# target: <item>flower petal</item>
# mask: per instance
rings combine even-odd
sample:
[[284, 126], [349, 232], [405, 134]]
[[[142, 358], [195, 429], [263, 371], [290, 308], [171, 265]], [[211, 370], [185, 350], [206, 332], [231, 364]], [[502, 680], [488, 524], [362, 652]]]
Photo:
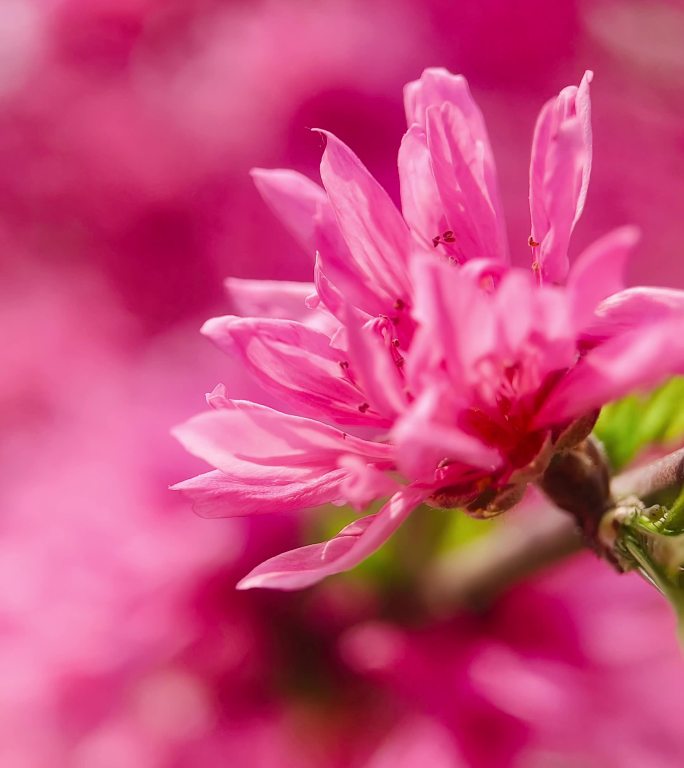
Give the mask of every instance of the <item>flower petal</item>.
[[416, 480], [431, 482], [441, 460], [457, 461], [471, 467], [493, 470], [500, 464], [500, 456], [497, 450], [484, 444], [480, 439], [466, 433], [457, 427], [458, 409], [449, 403], [448, 393], [438, 386], [425, 389], [405, 415], [398, 420], [392, 431], [392, 439], [396, 446], [398, 467], [406, 476]]
[[345, 362], [343, 353], [331, 347], [330, 338], [324, 334], [294, 321], [225, 316], [208, 320], [201, 330], [221, 348], [237, 358], [264, 389], [294, 405], [299, 413], [317, 418], [331, 419], [339, 423], [368, 425], [382, 421], [375, 412], [362, 410], [365, 396], [352, 382], [340, 365]]
[[498, 210], [487, 183], [483, 144], [470, 138], [465, 117], [453, 104], [446, 103], [439, 106], [430, 106], [426, 112], [427, 138], [434, 176], [449, 227], [455, 234], [456, 241], [454, 247], [461, 261], [476, 258], [491, 258], [506, 261], [508, 257], [503, 218]]
[[432, 170], [430, 155], [427, 145], [427, 138], [424, 130], [417, 125], [412, 125], [402, 139], [398, 156], [398, 162], [402, 209], [404, 219], [412, 231], [424, 245], [431, 247], [433, 243], [433, 238], [441, 234], [449, 228], [443, 212], [443, 208]]
[[589, 87], [593, 74], [587, 70], [579, 87], [569, 86], [542, 108], [534, 132], [530, 170], [530, 203], [532, 239], [540, 245], [535, 247], [536, 264], [545, 279], [558, 283], [563, 282], [568, 272], [568, 247], [572, 231], [583, 210], [590, 176], [592, 146]]
[[371, 306], [360, 307], [372, 314], [378, 314], [378, 304], [386, 314], [398, 299], [408, 300], [410, 288], [406, 272], [410, 247], [409, 231], [401, 215], [388, 195], [349, 148], [330, 132], [320, 131], [328, 138], [321, 163], [321, 176], [342, 233], [351, 253], [359, 280], [369, 281], [378, 300]]
[[638, 241], [639, 233], [638, 228], [627, 226], [612, 231], [595, 242], [580, 255], [570, 271], [567, 283], [567, 289], [570, 303], [573, 326], [578, 331], [582, 330], [592, 321], [597, 306], [607, 297], [620, 291], [624, 286], [624, 271], [627, 258]]
[[307, 300], [315, 291], [314, 283], [273, 280], [243, 279], [229, 276], [224, 283], [234, 312], [241, 316], [295, 320], [331, 336], [339, 324], [324, 308], [309, 308]]
[[350, 473], [346, 468], [338, 468], [304, 480], [295, 480], [285, 483], [277, 483], [267, 480], [261, 483], [241, 481], [218, 470], [211, 471], [171, 486], [171, 490], [181, 491], [192, 503], [193, 510], [201, 517], [211, 518], [244, 516], [258, 514], [293, 512], [316, 507], [331, 503], [339, 503], [347, 498], [342, 487]]
[[[427, 132], [427, 110], [432, 107], [440, 108], [446, 103], [459, 115], [457, 139], [463, 147], [468, 147], [464, 154], [470, 156], [477, 156], [481, 172], [482, 183], [498, 223], [497, 232], [499, 258], [508, 261], [508, 250], [494, 158], [482, 113], [473, 99], [466, 80], [463, 76], [451, 74], [444, 68], [428, 68], [423, 73], [420, 79], [406, 85], [404, 91], [404, 100], [409, 133], [413, 127]], [[432, 238], [445, 230], [437, 229], [428, 237]]]
[[553, 390], [535, 419], [535, 426], [550, 425], [583, 415], [594, 408], [601, 406], [636, 389], [654, 386], [666, 376], [684, 373], [684, 313], [663, 322], [649, 324], [611, 339], [589, 351], [559, 383]]
[[[388, 344], [379, 331], [372, 327], [375, 321], [365, 324], [351, 312], [347, 313], [345, 325], [348, 343], [349, 357], [352, 364], [355, 377], [373, 410], [390, 420], [406, 408], [407, 401], [403, 379]], [[397, 352], [397, 360], [401, 359]]]
[[596, 343], [646, 324], [665, 320], [684, 313], [684, 290], [652, 287], [636, 287], [624, 290], [609, 297], [599, 304], [594, 320], [585, 330], [584, 337], [591, 343]]
[[258, 480], [271, 468], [271, 479], [276, 480], [279, 475], [292, 473], [301, 477], [316, 470], [336, 468], [341, 455], [355, 454], [373, 461], [392, 464], [393, 446], [359, 438], [315, 420], [283, 413], [267, 407], [244, 401], [226, 400], [223, 407], [197, 415], [174, 429], [173, 434], [191, 454], [203, 459], [226, 474], [237, 478], [254, 477]]
[[313, 258], [316, 251], [346, 257], [347, 251], [325, 191], [317, 184], [302, 174], [289, 169], [267, 169], [255, 168], [250, 172], [258, 190], [269, 207], [290, 233]]
[[425, 499], [425, 492], [409, 488], [397, 492], [378, 513], [353, 522], [328, 542], [310, 545], [281, 554], [259, 565], [237, 585], [237, 589], [268, 588], [295, 590], [310, 586], [328, 576], [351, 569], [378, 549], [400, 525], [413, 509]]

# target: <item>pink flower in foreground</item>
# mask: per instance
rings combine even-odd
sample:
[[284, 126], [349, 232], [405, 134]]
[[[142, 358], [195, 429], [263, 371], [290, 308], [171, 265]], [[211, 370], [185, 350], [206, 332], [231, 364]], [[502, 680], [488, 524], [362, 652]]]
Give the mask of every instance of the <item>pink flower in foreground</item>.
[[[301, 588], [354, 566], [378, 548], [417, 505], [424, 502], [442, 507], [465, 506], [475, 515], [492, 515], [512, 505], [545, 465], [556, 447], [581, 440], [591, 426], [597, 407], [629, 391], [684, 369], [684, 293], [662, 289], [622, 289], [623, 264], [638, 235], [632, 228], [617, 229], [590, 246], [569, 269], [568, 244], [585, 201], [591, 164], [590, 73], [543, 106], [534, 134], [530, 176], [532, 270], [511, 268], [493, 158], [483, 120], [464, 78], [431, 68], [404, 90], [409, 127], [399, 150], [402, 214], [349, 148], [329, 133], [320, 169], [325, 190], [293, 171], [254, 171], [254, 178], [265, 200], [316, 261], [313, 284], [272, 286], [273, 305], [293, 308], [288, 317], [220, 317], [206, 322], [203, 332], [234, 357], [290, 412], [226, 398], [223, 386], [207, 397], [213, 411], [195, 417], [175, 431], [187, 449], [217, 469], [175, 486], [190, 495], [199, 514], [232, 516], [349, 503], [360, 509], [375, 499], [390, 497], [378, 513], [358, 519], [330, 541], [284, 553], [255, 568], [239, 587]], [[252, 282], [231, 280], [228, 288], [243, 307], [267, 302]]]

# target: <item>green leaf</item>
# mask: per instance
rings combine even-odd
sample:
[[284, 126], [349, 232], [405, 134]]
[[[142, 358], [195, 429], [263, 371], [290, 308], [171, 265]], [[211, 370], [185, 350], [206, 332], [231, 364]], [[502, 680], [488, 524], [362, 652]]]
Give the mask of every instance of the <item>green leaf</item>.
[[631, 395], [603, 408], [595, 428], [595, 432], [604, 445], [611, 461], [617, 471], [630, 462], [643, 449], [652, 445], [667, 445], [679, 441], [684, 435], [684, 377], [675, 377], [659, 388], [647, 394]]

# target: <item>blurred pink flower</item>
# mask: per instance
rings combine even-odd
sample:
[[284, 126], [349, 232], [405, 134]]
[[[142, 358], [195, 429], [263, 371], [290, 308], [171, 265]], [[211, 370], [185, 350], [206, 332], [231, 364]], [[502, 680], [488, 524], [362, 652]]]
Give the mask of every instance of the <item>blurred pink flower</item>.
[[462, 613], [439, 622], [412, 627], [390, 620], [360, 622], [340, 634], [339, 655], [354, 671], [382, 689], [394, 705], [396, 725], [377, 754], [377, 765], [413, 766], [408, 757], [424, 753], [446, 768], [540, 768], [553, 765], [605, 768], [676, 767], [681, 760], [684, 738], [676, 717], [684, 701], [684, 671], [669, 608], [637, 575], [619, 575], [586, 553], [514, 587], [477, 613]]
[[[350, 502], [361, 508], [374, 499], [393, 494], [379, 513], [355, 521], [330, 542], [308, 546], [266, 561], [239, 585], [297, 589], [353, 566], [377, 549], [417, 505], [424, 501], [443, 507], [466, 505], [476, 514], [492, 515], [513, 504], [551, 449], [560, 440], [568, 441], [568, 427], [612, 399], [684, 369], [684, 293], [646, 289], [620, 293], [623, 264], [638, 236], [631, 227], [613, 231], [584, 252], [569, 272], [568, 243], [583, 208], [591, 167], [590, 73], [544, 106], [535, 129], [530, 174], [532, 272], [510, 267], [492, 153], [483, 120], [463, 78], [434, 68], [404, 90], [409, 127], [399, 153], [403, 216], [348, 147], [329, 133], [320, 171], [326, 191], [293, 171], [256, 171], [255, 180], [267, 202], [307, 250], [316, 252], [315, 275], [307, 307], [328, 317], [329, 333], [296, 319], [220, 317], [206, 322], [203, 331], [297, 415], [227, 398], [220, 387], [207, 398], [214, 409], [176, 428], [176, 435], [190, 452], [214, 465], [217, 470], [174, 486], [192, 497], [200, 514], [232, 516]], [[277, 307], [297, 305], [307, 286], [269, 285]], [[229, 284], [243, 301], [259, 294], [253, 283]]]

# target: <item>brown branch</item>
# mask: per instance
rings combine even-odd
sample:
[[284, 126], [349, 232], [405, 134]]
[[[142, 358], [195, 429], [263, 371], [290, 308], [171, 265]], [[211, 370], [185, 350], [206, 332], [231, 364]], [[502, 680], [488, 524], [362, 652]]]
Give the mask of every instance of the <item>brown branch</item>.
[[611, 483], [611, 491], [614, 498], [619, 501], [630, 496], [635, 496], [644, 500], [660, 491], [684, 485], [684, 447], [650, 464], [629, 471], [615, 477]]
[[[684, 447], [648, 465], [631, 470], [613, 478], [608, 488], [594, 494], [594, 486], [600, 490], [601, 482], [595, 481], [592, 471], [582, 472], [584, 456], [563, 455], [559, 469], [567, 476], [568, 493], [560, 493], [553, 483], [554, 475], [549, 478], [551, 487], [544, 490], [553, 492], [569, 513], [563, 512], [550, 501], [529, 513], [514, 512], [489, 534], [437, 561], [425, 576], [423, 592], [426, 602], [435, 613], [447, 614], [460, 608], [480, 608], [485, 606], [498, 594], [511, 585], [524, 579], [592, 543], [585, 520], [596, 520], [597, 527], [605, 511], [603, 503], [586, 519], [573, 507], [579, 503], [584, 511], [588, 499], [613, 498], [617, 503], [629, 497], [646, 498], [662, 490], [684, 485]], [[578, 521], [584, 530], [583, 536], [578, 527]], [[604, 552], [610, 561], [610, 552]], [[591, 460], [586, 466], [591, 470]]]
[[436, 561], [426, 575], [423, 592], [426, 601], [434, 614], [447, 613], [459, 608], [482, 609], [498, 594], [509, 585], [520, 581], [582, 548], [582, 537], [573, 518], [550, 505], [531, 514], [511, 513], [511, 517], [503, 521], [486, 536]]

